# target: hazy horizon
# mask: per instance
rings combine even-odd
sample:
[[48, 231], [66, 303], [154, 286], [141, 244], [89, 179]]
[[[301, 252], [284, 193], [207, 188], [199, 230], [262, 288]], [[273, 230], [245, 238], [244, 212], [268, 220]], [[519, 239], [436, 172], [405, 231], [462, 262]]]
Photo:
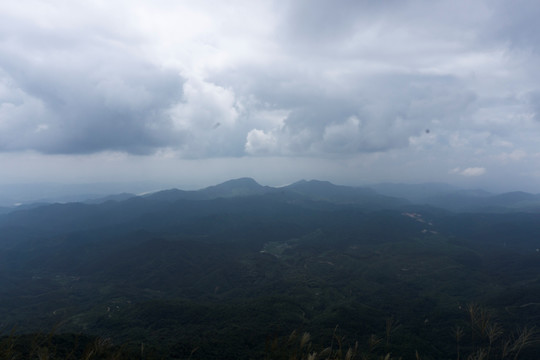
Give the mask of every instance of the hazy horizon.
[[[58, 202], [62, 203], [83, 201], [97, 199], [111, 195], [117, 195], [125, 193], [137, 195], [142, 195], [170, 189], [176, 189], [190, 191], [197, 191], [232, 180], [236, 180], [245, 177], [236, 177], [213, 183], [207, 182], [199, 184], [179, 183], [133, 182], [85, 183], [56, 183], [52, 182], [36, 183], [26, 183], [0, 184], [0, 207], [8, 207], [43, 202]], [[475, 190], [486, 191], [494, 195], [522, 190], [518, 189], [503, 191], [499, 191], [492, 189], [454, 185], [442, 182], [407, 183], [403, 182], [388, 182], [353, 184], [330, 182], [335, 185], [342, 186], [374, 188], [377, 192], [377, 186], [386, 185], [411, 186], [426, 186], [426, 196], [437, 188], [439, 193], [466, 190]], [[293, 184], [300, 181], [330, 181], [325, 179], [304, 178], [285, 183], [266, 183], [252, 177], [247, 177], [252, 179], [260, 185], [278, 188]]]

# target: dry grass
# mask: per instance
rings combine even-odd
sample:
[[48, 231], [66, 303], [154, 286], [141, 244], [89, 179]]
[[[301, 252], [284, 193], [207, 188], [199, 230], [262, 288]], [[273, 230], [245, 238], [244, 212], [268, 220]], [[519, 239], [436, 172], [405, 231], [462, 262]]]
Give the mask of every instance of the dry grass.
[[371, 335], [367, 340], [365, 350], [361, 352], [359, 342], [355, 342], [354, 346], [350, 346], [344, 347], [344, 339], [337, 334], [338, 327], [336, 326], [329, 346], [323, 349], [318, 352], [313, 349], [314, 347], [311, 341], [311, 335], [305, 331], [300, 337], [296, 331], [292, 332], [285, 343], [281, 343], [276, 338], [271, 344], [266, 359], [279, 360], [277, 359], [290, 360], [385, 360], [396, 360], [401, 358], [392, 357], [390, 353], [383, 355], [375, 354], [383, 340], [375, 335]]
[[[53, 331], [48, 334], [23, 335], [17, 336], [13, 330], [9, 334], [0, 339], [0, 360], [120, 360], [137, 358], [148, 360], [152, 358], [145, 350], [144, 344], [140, 345], [140, 350], [130, 353], [121, 347], [115, 345], [107, 338], [71, 337], [64, 335], [55, 335]], [[468, 309], [470, 327], [456, 326], [452, 333], [456, 346], [455, 359], [460, 360], [518, 360], [524, 354], [523, 349], [538, 343], [539, 338], [535, 328], [525, 327], [507, 333], [497, 321], [489, 310], [475, 304], [469, 304]], [[385, 333], [382, 337], [372, 334], [361, 342], [356, 341], [353, 345], [338, 333], [338, 325], [334, 330], [328, 347], [322, 349], [314, 345], [309, 332], [299, 333], [295, 330], [285, 339], [277, 338], [268, 343], [265, 359], [270, 360], [396, 360], [401, 358], [390, 353], [391, 344], [392, 336], [401, 326], [393, 317], [386, 320]], [[188, 358], [196, 357], [196, 347]], [[421, 355], [417, 351], [415, 355], [416, 360], [421, 360]], [[449, 354], [448, 358], [454, 356]]]
[[[476, 304], [469, 304], [467, 309], [469, 314], [472, 349], [466, 359], [470, 360], [507, 359], [518, 360], [523, 349], [539, 342], [539, 338], [535, 328], [523, 327], [506, 336], [505, 331], [501, 325], [495, 321], [490, 311], [483, 307]], [[460, 360], [461, 356], [460, 351], [460, 341], [463, 336], [463, 329], [456, 327], [457, 360]]]
[[85, 337], [83, 341], [77, 337], [70, 337], [67, 342], [61, 337], [67, 335], [56, 335], [52, 332], [45, 334], [22, 335], [16, 336], [13, 331], [8, 335], [0, 340], [0, 359], [3, 360], [96, 360], [120, 360], [129, 359], [130, 357], [121, 347], [113, 346], [110, 339], [102, 338], [97, 338], [92, 341]]

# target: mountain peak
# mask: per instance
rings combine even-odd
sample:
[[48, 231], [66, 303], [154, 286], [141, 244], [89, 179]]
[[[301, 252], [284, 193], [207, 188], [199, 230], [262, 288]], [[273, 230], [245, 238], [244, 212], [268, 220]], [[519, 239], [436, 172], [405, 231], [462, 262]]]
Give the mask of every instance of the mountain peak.
[[243, 186], [258, 187], [262, 187], [261, 185], [256, 182], [253, 178], [247, 177], [241, 177], [243, 178], [232, 179], [211, 187], [232, 186]]
[[254, 179], [247, 177], [242, 177], [244, 178], [233, 179], [214, 186], [211, 186], [198, 191], [202, 193], [209, 197], [228, 197], [241, 196], [258, 195], [267, 192], [269, 188], [261, 185], [257, 183]]
[[328, 181], [318, 180], [308, 180], [302, 179], [302, 180], [295, 182], [290, 185], [287, 186], [291, 188], [292, 188], [308, 186], [312, 187], [317, 186], [331, 186], [335, 187], [339, 186]]

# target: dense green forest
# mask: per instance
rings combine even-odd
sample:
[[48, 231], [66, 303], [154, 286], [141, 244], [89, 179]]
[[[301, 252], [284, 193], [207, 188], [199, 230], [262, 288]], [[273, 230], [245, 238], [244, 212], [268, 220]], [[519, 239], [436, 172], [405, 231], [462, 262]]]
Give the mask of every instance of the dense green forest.
[[8, 211], [0, 217], [0, 329], [3, 333], [0, 356], [36, 356], [46, 350], [51, 358], [234, 359], [257, 359], [321, 358], [375, 359], [381, 357], [411, 359], [534, 359], [540, 347], [534, 326], [540, 321], [540, 219], [535, 196], [524, 199], [523, 194], [463, 200], [463, 211], [433, 206], [363, 188], [342, 187], [323, 182], [301, 182], [282, 188], [266, 188], [249, 179], [240, 179], [198, 191], [169, 190], [148, 195], [88, 203], [48, 204]]

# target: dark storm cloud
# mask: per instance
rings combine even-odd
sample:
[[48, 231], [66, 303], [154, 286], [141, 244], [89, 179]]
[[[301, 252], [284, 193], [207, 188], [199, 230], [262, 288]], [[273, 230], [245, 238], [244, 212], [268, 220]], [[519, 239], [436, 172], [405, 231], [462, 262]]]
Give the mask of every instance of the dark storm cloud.
[[412, 75], [408, 76], [378, 76], [362, 79], [357, 87], [341, 95], [340, 100], [330, 99], [317, 99], [312, 103], [304, 104], [301, 110], [293, 111], [285, 121], [285, 129], [294, 134], [298, 134], [309, 128], [313, 135], [311, 146], [317, 150], [330, 153], [343, 152], [347, 153], [381, 151], [409, 146], [409, 137], [417, 136], [427, 127], [437, 128], [442, 123], [446, 123], [445, 127], [452, 126], [448, 124], [453, 122], [457, 128], [462, 120], [474, 107], [476, 96], [455, 79], [447, 77]]
[[25, 30], [5, 40], [0, 48], [0, 65], [3, 87], [11, 94], [11, 99], [1, 98], [5, 110], [0, 136], [0, 149], [7, 151], [31, 149], [46, 153], [88, 153], [106, 150], [115, 150], [136, 153], [149, 153], [160, 147], [181, 143], [182, 133], [174, 133], [167, 111], [170, 107], [181, 100], [183, 80], [176, 71], [160, 67], [146, 60], [134, 49], [116, 42], [114, 38], [104, 38], [98, 33], [90, 32], [72, 33], [40, 28], [33, 24], [18, 25]]
[[540, 51], [540, 23], [538, 20], [540, 17], [540, 6], [538, 6], [538, 1], [530, 0], [504, 1], [500, 0], [493, 3], [492, 12], [489, 25], [482, 34], [482, 40], [491, 42], [507, 42], [513, 51], [527, 50], [532, 50], [537, 53]]
[[[248, 153], [256, 154], [258, 148], [264, 153], [315, 155], [378, 152], [408, 147], [411, 137], [418, 136], [428, 128], [450, 130], [457, 129], [464, 125], [476, 109], [479, 96], [459, 74], [437, 70], [434, 66], [454, 61], [453, 54], [465, 54], [476, 38], [465, 34], [474, 24], [467, 10], [464, 5], [445, 2], [435, 4], [419, 1], [385, 3], [364, 1], [295, 1], [284, 7], [281, 25], [277, 31], [281, 53], [275, 61], [260, 67], [245, 67], [240, 71], [213, 74], [213, 80], [220, 84], [242, 84], [234, 88], [238, 95], [252, 95], [273, 107], [287, 110], [288, 114], [280, 125], [254, 124], [245, 146]], [[463, 37], [464, 43], [455, 46]]]
[[286, 70], [274, 72], [272, 77], [263, 69], [244, 72], [245, 79], [237, 73], [232, 80], [229, 74], [213, 79], [218, 82], [236, 82], [244, 85], [240, 90], [254, 95], [275, 107], [284, 107], [289, 110], [280, 125], [254, 124], [252, 129], [257, 130], [248, 141], [245, 148], [252, 154], [262, 153], [315, 155], [324, 153], [329, 154], [375, 152], [407, 147], [411, 136], [419, 136], [428, 128], [458, 129], [467, 123], [467, 119], [476, 109], [478, 96], [458, 77], [446, 75], [410, 74], [347, 74], [342, 78], [330, 80], [321, 75], [313, 76], [308, 72], [298, 72], [294, 82]]
[[533, 110], [533, 115], [535, 120], [539, 122], [540, 122], [540, 90], [536, 90], [529, 93], [528, 93], [526, 97], [528, 102]]
[[308, 0], [292, 1], [285, 8], [287, 13], [283, 19], [282, 36], [284, 42], [291, 42], [300, 47], [313, 45], [320, 46], [326, 43], [339, 44], [355, 35], [357, 26], [360, 22], [364, 26], [375, 22], [386, 13], [392, 13], [401, 9], [404, 2], [400, 1], [364, 1], [348, 0], [334, 1], [318, 0], [312, 1]]

